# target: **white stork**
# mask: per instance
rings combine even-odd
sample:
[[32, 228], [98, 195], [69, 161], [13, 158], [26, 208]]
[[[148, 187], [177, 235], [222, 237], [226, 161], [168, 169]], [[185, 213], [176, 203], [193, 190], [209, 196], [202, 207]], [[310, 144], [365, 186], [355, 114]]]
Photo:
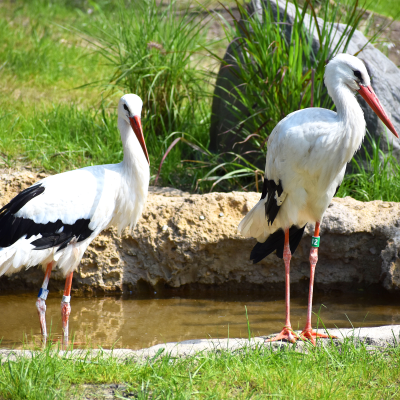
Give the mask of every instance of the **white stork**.
[[373, 110], [395, 136], [399, 137], [372, 88], [365, 64], [358, 58], [345, 54], [338, 54], [326, 67], [324, 79], [328, 92], [335, 104], [337, 112], [319, 108], [311, 108], [293, 112], [277, 124], [269, 137], [263, 188], [261, 199], [240, 223], [238, 228], [242, 235], [256, 238], [258, 242], [252, 250], [250, 259], [257, 263], [275, 250], [278, 257], [284, 259], [285, 265], [286, 297], [286, 323], [281, 333], [268, 341], [286, 339], [294, 343], [299, 337], [293, 332], [290, 321], [290, 260], [300, 241], [307, 223], [316, 223], [310, 251], [310, 279], [307, 318], [306, 325], [299, 338], [307, 338], [315, 345], [315, 337], [329, 337], [328, 335], [318, 334], [312, 330], [311, 321], [313, 288], [315, 268], [318, 259], [319, 229], [323, 215], [344, 178], [346, 166], [360, 146], [365, 135], [366, 125], [363, 112], [355, 97], [356, 92], [360, 93]]
[[141, 121], [142, 100], [135, 94], [126, 94], [120, 100], [118, 106], [118, 127], [120, 131], [124, 152], [123, 162], [116, 164], [92, 166], [47, 177], [20, 193], [0, 210], [0, 276], [4, 274], [9, 275], [22, 269], [41, 264], [46, 270], [43, 284], [39, 292], [36, 304], [40, 321], [42, 335], [46, 338], [47, 334], [45, 316], [48, 283], [52, 269], [57, 265], [66, 277], [65, 289], [61, 304], [62, 323], [64, 335], [64, 343], [68, 343], [68, 322], [70, 311], [70, 296], [73, 272], [77, 267], [87, 247], [101, 231], [112, 225], [118, 228], [119, 233], [128, 226], [132, 229], [136, 224], [143, 210], [147, 197], [150, 174], [149, 169], [150, 162], [142, 130]]

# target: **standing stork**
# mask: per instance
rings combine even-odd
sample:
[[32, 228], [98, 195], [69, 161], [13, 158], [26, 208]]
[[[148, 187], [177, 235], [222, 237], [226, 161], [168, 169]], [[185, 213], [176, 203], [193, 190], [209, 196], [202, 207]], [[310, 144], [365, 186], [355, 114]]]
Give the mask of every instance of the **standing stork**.
[[300, 241], [307, 223], [316, 223], [310, 251], [310, 277], [307, 319], [306, 326], [300, 335], [302, 339], [307, 338], [315, 345], [315, 337], [330, 337], [313, 331], [311, 324], [314, 275], [318, 256], [320, 222], [324, 213], [342, 182], [347, 164], [360, 146], [365, 135], [366, 125], [363, 112], [355, 97], [356, 92], [360, 93], [373, 110], [395, 136], [399, 137], [371, 86], [370, 79], [364, 63], [355, 57], [347, 54], [338, 54], [326, 67], [324, 79], [328, 92], [335, 104], [337, 112], [319, 108], [311, 108], [293, 112], [277, 124], [269, 137], [263, 188], [261, 199], [240, 223], [238, 228], [242, 235], [256, 238], [258, 242], [251, 252], [250, 259], [257, 263], [275, 250], [278, 257], [284, 259], [285, 266], [286, 306], [286, 322], [282, 331], [269, 341], [285, 339], [294, 343], [299, 337], [293, 332], [290, 321], [290, 260]]
[[65, 288], [61, 304], [62, 324], [64, 335], [64, 343], [68, 343], [68, 321], [71, 310], [70, 299], [73, 272], [77, 267], [87, 247], [101, 231], [112, 225], [117, 226], [119, 234], [128, 225], [132, 230], [142, 213], [147, 197], [150, 173], [149, 168], [150, 163], [141, 125], [142, 100], [135, 94], [126, 94], [120, 100], [118, 106], [118, 126], [121, 136], [124, 152], [123, 162], [116, 164], [92, 166], [47, 177], [21, 192], [0, 210], [0, 276], [4, 274], [9, 275], [22, 269], [41, 264], [45, 271], [45, 277], [36, 302], [43, 338], [47, 337], [45, 316], [46, 308], [45, 301], [49, 292], [47, 288], [52, 269], [57, 265], [66, 277]]

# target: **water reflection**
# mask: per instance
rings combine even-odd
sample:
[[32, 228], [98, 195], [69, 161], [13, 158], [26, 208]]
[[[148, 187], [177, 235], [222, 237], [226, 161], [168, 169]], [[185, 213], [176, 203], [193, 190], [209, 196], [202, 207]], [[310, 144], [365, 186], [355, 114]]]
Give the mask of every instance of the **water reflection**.
[[[222, 298], [206, 299], [199, 297], [184, 298], [178, 297], [164, 298], [110, 297], [72, 297], [71, 304], [70, 331], [75, 337], [75, 342], [81, 345], [139, 349], [160, 343], [200, 338], [248, 337], [245, 309], [246, 305], [252, 334], [256, 336], [270, 334], [280, 330], [284, 321], [284, 299], [262, 298], [258, 295], [249, 296], [242, 295]], [[315, 298], [314, 309], [327, 327], [353, 327], [400, 324], [400, 301], [382, 296], [354, 295], [329, 295]], [[22, 342], [31, 343], [41, 337], [35, 305], [35, 294], [13, 295], [0, 295], [0, 329], [1, 347], [22, 347]], [[47, 315], [48, 327], [57, 339], [61, 333], [60, 302], [61, 296], [54, 294], [47, 299]], [[301, 329], [305, 323], [306, 313], [306, 296], [291, 299], [292, 328]]]

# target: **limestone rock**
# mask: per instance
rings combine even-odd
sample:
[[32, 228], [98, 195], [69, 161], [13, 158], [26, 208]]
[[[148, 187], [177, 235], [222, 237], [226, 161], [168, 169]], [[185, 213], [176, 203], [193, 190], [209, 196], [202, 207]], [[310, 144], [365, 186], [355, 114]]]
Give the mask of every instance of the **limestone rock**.
[[[89, 291], [101, 290], [107, 292], [153, 288], [161, 289], [165, 287], [179, 288], [190, 287], [249, 290], [282, 290], [284, 282], [284, 265], [273, 253], [254, 266], [248, 258], [256, 240], [242, 237], [237, 232], [237, 227], [241, 219], [259, 199], [260, 194], [239, 192], [198, 195], [167, 188], [151, 188], [146, 207], [142, 217], [131, 235], [126, 230], [120, 238], [112, 228], [101, 233], [89, 247], [74, 277], [73, 284], [74, 289]], [[400, 204], [378, 201], [363, 203], [348, 197], [344, 199], [335, 198], [327, 209], [321, 228], [321, 244], [316, 274], [316, 290], [333, 289], [344, 291], [374, 286], [397, 292], [400, 288], [400, 264], [398, 251], [400, 244]], [[292, 259], [291, 270], [291, 279], [293, 290], [308, 290], [310, 237], [313, 227], [307, 226], [305, 235]], [[1, 205], [5, 204], [21, 190], [38, 180], [39, 176], [33, 172], [22, 171], [0, 174]], [[0, 278], [0, 290], [37, 289], [42, 284], [43, 274], [37, 267], [17, 274]], [[55, 270], [50, 281], [50, 290], [63, 289], [62, 275]]]

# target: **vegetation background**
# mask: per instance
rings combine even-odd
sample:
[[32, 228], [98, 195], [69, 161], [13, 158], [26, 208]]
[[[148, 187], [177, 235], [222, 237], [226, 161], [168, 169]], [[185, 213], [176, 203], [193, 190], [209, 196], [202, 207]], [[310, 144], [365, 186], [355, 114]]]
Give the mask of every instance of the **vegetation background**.
[[[208, 149], [212, 98], [216, 74], [227, 45], [238, 34], [238, 14], [247, 14], [241, 3], [231, 0], [220, 3], [213, 0], [196, 3], [185, 1], [160, 3], [156, 0], [130, 1], [90, 0], [20, 0], [14, 1], [2, 0], [0, 4], [0, 165], [7, 167], [43, 168], [53, 173], [94, 164], [119, 162], [122, 158], [122, 147], [116, 125], [116, 105], [120, 96], [127, 92], [135, 92], [144, 99], [143, 125], [151, 160], [151, 184], [155, 183], [160, 163], [164, 159], [158, 184], [178, 187], [199, 192], [214, 190], [258, 190], [262, 172], [250, 160], [233, 154], [229, 156], [210, 153]], [[263, 71], [298, 71], [287, 76], [278, 87], [282, 87], [282, 99], [276, 109], [257, 114], [253, 126], [261, 134], [259, 157], [264, 157], [265, 150], [262, 144], [271, 128], [287, 113], [310, 105], [310, 65], [303, 65], [309, 50], [305, 44], [298, 55], [274, 57], [271, 64], [268, 58], [260, 61]], [[347, 178], [338, 195], [349, 195], [362, 200], [382, 199], [399, 201], [399, 164], [389, 155], [383, 156], [376, 145], [370, 168]], [[357, 26], [387, 53], [392, 46], [384, 37], [390, 29], [380, 32], [391, 20], [364, 13], [364, 8], [354, 0], [344, 1], [312, 0], [311, 4], [318, 15], [328, 20], [341, 21]], [[365, 4], [369, 9], [393, 16], [400, 16], [400, 3], [395, 0], [382, 0]], [[285, 41], [279, 28], [266, 31], [268, 24], [258, 27], [259, 37], [265, 37], [264, 47], [274, 38], [289, 50], [294, 48], [290, 41]], [[321, 61], [326, 55], [326, 47], [321, 53], [317, 67], [315, 99], [317, 103], [322, 89], [323, 66]], [[242, 69], [245, 76], [253, 60], [248, 59]], [[250, 103], [252, 99], [249, 92], [241, 100]], [[300, 27], [296, 34], [300, 37], [305, 34]], [[272, 117], [267, 127], [263, 121]], [[259, 54], [265, 49], [258, 45]]]

